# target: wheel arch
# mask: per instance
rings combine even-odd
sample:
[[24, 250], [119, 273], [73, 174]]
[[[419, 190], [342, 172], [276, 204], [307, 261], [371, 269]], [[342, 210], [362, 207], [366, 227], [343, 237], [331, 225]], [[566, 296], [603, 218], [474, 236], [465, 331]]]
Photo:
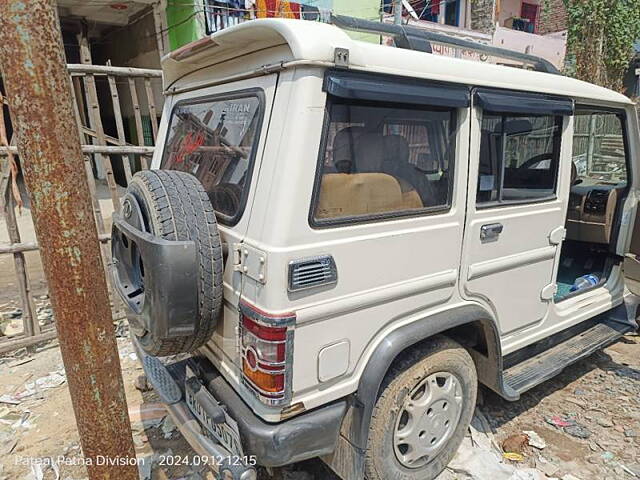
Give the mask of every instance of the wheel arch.
[[[498, 328], [492, 313], [477, 305], [466, 305], [427, 316], [409, 324], [399, 327], [384, 338], [376, 347], [362, 373], [351, 409], [352, 416], [348, 433], [350, 443], [359, 450], [365, 451], [371, 415], [383, 381], [392, 364], [401, 354], [434, 336], [440, 334], [446, 335], [462, 344], [470, 353], [475, 363], [479, 381], [509, 400], [518, 399], [518, 394], [504, 385], [502, 377], [502, 356]], [[463, 336], [471, 331], [481, 340], [479, 351], [467, 345]]]

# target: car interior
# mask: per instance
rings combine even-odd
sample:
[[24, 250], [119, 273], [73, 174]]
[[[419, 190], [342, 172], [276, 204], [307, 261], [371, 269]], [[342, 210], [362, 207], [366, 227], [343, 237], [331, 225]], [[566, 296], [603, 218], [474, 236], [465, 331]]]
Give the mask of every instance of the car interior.
[[619, 260], [614, 253], [615, 244], [617, 239], [617, 224], [621, 211], [620, 207], [627, 190], [627, 167], [622, 118], [617, 113], [597, 110], [577, 110], [575, 120], [571, 188], [566, 221], [566, 238], [563, 244], [557, 278], [556, 302], [583, 292], [589, 288], [576, 288], [576, 280], [586, 275], [592, 275], [597, 281], [591, 288], [601, 285], [606, 281], [611, 269]]
[[353, 105], [336, 105], [332, 110], [318, 201], [315, 215], [317, 219], [378, 215], [393, 212], [403, 212], [446, 205], [449, 188], [448, 162], [443, 165], [442, 158], [448, 154], [446, 145], [449, 135], [446, 123], [449, 119], [449, 112], [433, 112], [380, 107]]
[[[448, 159], [453, 149], [445, 112], [424, 112], [357, 105], [335, 105], [331, 112], [331, 121], [321, 174], [321, 184], [315, 215], [316, 219], [374, 215], [446, 205], [450, 182]], [[617, 235], [617, 219], [621, 211], [620, 206], [627, 190], [627, 170], [622, 118], [619, 113], [603, 110], [578, 109], [575, 114], [571, 189], [565, 226], [567, 233], [562, 247], [556, 282], [555, 302], [561, 301], [604, 283], [612, 268], [619, 260], [613, 251]], [[478, 207], [489, 206], [502, 202], [541, 201], [555, 194], [560, 152], [562, 116], [509, 116], [488, 114], [483, 118], [477, 200]], [[585, 275], [590, 275], [591, 287], [575, 283]]]

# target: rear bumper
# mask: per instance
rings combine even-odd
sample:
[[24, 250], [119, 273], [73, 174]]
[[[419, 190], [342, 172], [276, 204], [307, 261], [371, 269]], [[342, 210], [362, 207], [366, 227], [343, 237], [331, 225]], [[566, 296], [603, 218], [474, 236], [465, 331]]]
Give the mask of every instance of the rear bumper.
[[[256, 416], [241, 398], [209, 361], [201, 357], [194, 357], [166, 366], [165, 370], [180, 388], [182, 395], [181, 400], [167, 403], [167, 407], [182, 434], [198, 454], [212, 456], [217, 458], [233, 456], [229, 452], [206, 436], [202, 426], [190, 410], [184, 398], [184, 389], [187, 363], [200, 374], [200, 379], [210, 393], [223, 405], [227, 413], [237, 422], [245, 456], [255, 458], [258, 465], [269, 467], [277, 467], [332, 453], [335, 449], [347, 405], [347, 399], [338, 400], [322, 407], [279, 423], [269, 423]], [[162, 398], [167, 398], [161, 390], [163, 385], [157, 385], [145, 366], [145, 372], [154, 388]], [[254, 478], [253, 474], [244, 474], [240, 470], [232, 478], [240, 480], [248, 480]], [[144, 365], [146, 355], [133, 339], [136, 352]]]

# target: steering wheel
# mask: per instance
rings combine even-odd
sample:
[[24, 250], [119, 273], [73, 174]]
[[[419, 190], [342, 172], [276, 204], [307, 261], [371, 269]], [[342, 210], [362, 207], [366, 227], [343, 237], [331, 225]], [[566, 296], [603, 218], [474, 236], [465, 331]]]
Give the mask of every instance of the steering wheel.
[[553, 160], [554, 156], [554, 153], [550, 152], [540, 154], [536, 155], [525, 162], [519, 168], [530, 169], [535, 165], [545, 160]]

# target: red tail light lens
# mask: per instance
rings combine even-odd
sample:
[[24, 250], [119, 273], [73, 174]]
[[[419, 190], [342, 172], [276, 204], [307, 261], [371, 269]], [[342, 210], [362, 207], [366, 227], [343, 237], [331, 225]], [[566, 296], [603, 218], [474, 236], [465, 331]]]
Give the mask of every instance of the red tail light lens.
[[240, 310], [242, 366], [244, 381], [257, 395], [265, 404], [280, 404], [287, 400], [290, 392], [290, 386], [288, 380], [291, 368], [289, 359], [291, 354], [293, 330], [291, 328], [295, 320], [295, 314], [277, 315], [270, 315], [242, 302]]

